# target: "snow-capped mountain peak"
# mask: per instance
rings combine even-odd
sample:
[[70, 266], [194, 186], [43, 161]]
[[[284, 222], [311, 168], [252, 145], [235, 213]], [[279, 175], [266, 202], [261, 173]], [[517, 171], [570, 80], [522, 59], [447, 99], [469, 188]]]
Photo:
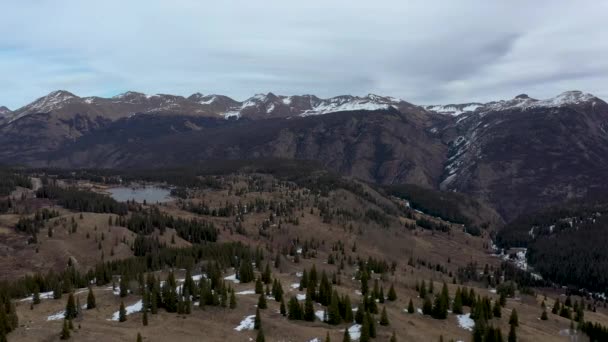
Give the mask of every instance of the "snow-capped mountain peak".
[[552, 98], [541, 100], [529, 97], [526, 93], [518, 95], [512, 99], [489, 102], [484, 104], [480, 103], [453, 104], [445, 105], [434, 105], [424, 106], [425, 109], [436, 113], [456, 116], [467, 113], [470, 113], [478, 111], [482, 113], [493, 111], [502, 111], [518, 109], [525, 110], [532, 108], [552, 108], [566, 106], [578, 105], [590, 102], [601, 101], [593, 95], [576, 90], [564, 92]]
[[11, 110], [4, 106], [0, 106], [0, 117], [3, 117], [9, 115], [11, 112]]

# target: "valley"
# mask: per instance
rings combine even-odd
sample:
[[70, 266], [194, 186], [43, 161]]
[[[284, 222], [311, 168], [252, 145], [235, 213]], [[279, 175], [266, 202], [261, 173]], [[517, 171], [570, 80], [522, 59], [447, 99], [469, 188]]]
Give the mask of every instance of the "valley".
[[[423, 188], [386, 189], [292, 161], [267, 163], [259, 162], [218, 164], [196, 170], [86, 171], [5, 170], [5, 191], [11, 204], [0, 217], [0, 268], [3, 274], [0, 293], [10, 299], [8, 314], [16, 314], [19, 322], [7, 335], [9, 341], [52, 341], [60, 339], [69, 294], [82, 307], [71, 321], [70, 338], [79, 341], [107, 340], [134, 341], [138, 333], [147, 341], [167, 340], [198, 341], [203, 335], [209, 340], [249, 341], [258, 339], [261, 331], [267, 341], [317, 341], [327, 340], [342, 341], [346, 329], [354, 342], [368, 340], [369, 319], [374, 319], [375, 340], [422, 341], [475, 341], [475, 334], [488, 334], [490, 327], [499, 328], [505, 340], [510, 330], [509, 318], [515, 310], [518, 316], [517, 341], [569, 341], [573, 333], [582, 341], [587, 338], [575, 320], [575, 312], [584, 311], [584, 321], [607, 326], [608, 316], [603, 299], [572, 294], [519, 270], [514, 262], [495, 256], [491, 237], [499, 223], [496, 213], [470, 199], [444, 197], [439, 208], [456, 208], [451, 211], [433, 211], [439, 216], [469, 217], [464, 225], [426, 214], [411, 206], [432, 212], [438, 194], [426, 193]], [[120, 182], [170, 186], [172, 198], [171, 202], [116, 202], [105, 194]], [[268, 308], [259, 310], [262, 330], [254, 329], [253, 319], [262, 296]], [[564, 312], [570, 319], [551, 313], [557, 299], [562, 303], [569, 302]], [[344, 314], [343, 305], [368, 312], [363, 318]], [[86, 310], [88, 292], [94, 293], [96, 307]], [[39, 179], [42, 187], [34, 192], [28, 177]], [[118, 321], [121, 302], [126, 306], [125, 322]], [[303, 316], [297, 316], [289, 300], [296, 300]], [[441, 298], [444, 285], [449, 298], [442, 310]], [[473, 304], [460, 293], [474, 291]], [[279, 298], [284, 301], [286, 313], [281, 314]], [[484, 311], [484, 300], [489, 300], [491, 311]], [[540, 319], [545, 304], [548, 320]], [[380, 323], [385, 309], [388, 325]], [[425, 299], [430, 303], [432, 311], [426, 312]], [[475, 235], [465, 233], [476, 225]], [[36, 305], [32, 296], [41, 298]]]

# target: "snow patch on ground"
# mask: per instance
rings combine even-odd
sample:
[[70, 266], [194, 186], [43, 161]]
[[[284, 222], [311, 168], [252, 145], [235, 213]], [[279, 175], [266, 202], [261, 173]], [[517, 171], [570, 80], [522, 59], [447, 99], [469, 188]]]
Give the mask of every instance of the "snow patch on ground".
[[237, 327], [233, 329], [237, 331], [249, 330], [253, 330], [254, 328], [255, 319], [255, 315], [249, 315], [244, 318]]
[[301, 301], [306, 299], [306, 295], [304, 294], [297, 294], [296, 297], [298, 301]]
[[62, 320], [65, 318], [65, 310], [63, 310], [55, 314], [51, 315], [47, 317], [47, 321]]
[[475, 324], [474, 320], [470, 318], [470, 313], [466, 313], [468, 314], [457, 315], [458, 326], [466, 330], [472, 331], [475, 325]]
[[255, 290], [245, 290], [243, 291], [237, 292], [234, 294], [239, 295], [248, 295], [255, 294]]
[[[48, 291], [50, 292], [44, 292], [39, 294], [40, 299], [52, 299], [53, 297], [53, 291]], [[24, 302], [25, 301], [33, 301], [33, 295], [30, 296], [22, 299], [20, 301]]]
[[351, 326], [348, 330], [351, 340], [359, 340], [361, 335], [361, 325], [357, 324]]
[[231, 281], [235, 283], [240, 283], [240, 281], [236, 278], [236, 274], [234, 274], [229, 276], [228, 276], [223, 279], [226, 280]]
[[323, 310], [318, 310], [316, 311], [315, 312], [315, 316], [321, 321], [325, 320], [324, 319], [324, 315], [325, 311]]
[[[139, 312], [142, 310], [143, 304], [142, 300], [139, 300], [139, 301], [131, 305], [125, 307], [126, 315], [128, 315]], [[121, 312], [118, 311], [114, 312], [112, 317], [111, 320], [114, 321], [119, 321], [120, 313]]]

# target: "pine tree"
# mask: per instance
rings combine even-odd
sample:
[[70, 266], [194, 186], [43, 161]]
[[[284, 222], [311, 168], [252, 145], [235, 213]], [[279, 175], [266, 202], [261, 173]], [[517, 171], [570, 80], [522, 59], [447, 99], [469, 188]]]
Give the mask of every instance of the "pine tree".
[[543, 309], [543, 311], [540, 318], [542, 319], [540, 320], [548, 320], [547, 312], [546, 309]]
[[331, 299], [330, 303], [328, 307], [328, 323], [333, 325], [337, 325], [340, 324], [341, 320], [340, 312], [339, 307], [339, 300], [338, 295], [336, 290], [334, 290]]
[[552, 313], [554, 314], [558, 314], [560, 310], [560, 303], [559, 299], [560, 298], [556, 299], [552, 309]]
[[271, 274], [270, 265], [267, 261], [266, 266], [264, 271], [262, 274], [262, 280], [265, 284], [269, 284], [271, 279]]
[[360, 334], [360, 342], [369, 342], [370, 340], [370, 323], [368, 319], [369, 314], [364, 314], [363, 316], [363, 320], [361, 325]]
[[263, 330], [261, 327], [258, 331], [256, 338], [256, 342], [265, 342], [265, 339], [264, 335]]
[[376, 327], [376, 323], [374, 318], [369, 312], [366, 314], [369, 325], [369, 335], [371, 338], [375, 338], [377, 334]]
[[414, 307], [412, 299], [410, 298], [408, 305], [407, 311], [409, 312], [407, 313], [413, 314], [415, 310]]
[[422, 280], [419, 289], [419, 297], [421, 298], [425, 298], [427, 293], [426, 288], [425, 282], [426, 281]]
[[143, 340], [141, 335], [138, 331], [137, 338], [137, 342], [143, 342]]
[[286, 316], [287, 314], [286, 308], [285, 305], [284, 300], [285, 299], [281, 298], [280, 305], [280, 313], [282, 316]]
[[68, 322], [67, 319], [64, 319], [62, 330], [60, 334], [60, 339], [63, 340], [67, 340], [69, 339], [71, 334], [68, 326]]
[[344, 309], [344, 313], [340, 315], [344, 316], [342, 317], [345, 322], [349, 323], [353, 321], [353, 316], [351, 302], [349, 295], [345, 295], [342, 302]]
[[255, 288], [255, 293], [258, 294], [263, 294], [264, 290], [263, 288], [263, 284], [260, 278], [258, 278], [256, 279]]
[[363, 321], [364, 315], [364, 308], [363, 303], [360, 303], [355, 314], [355, 321], [356, 323], [361, 325]]
[[393, 333], [389, 341], [390, 342], [397, 342], [396, 334], [394, 330]]
[[267, 308], [267, 304], [265, 294], [263, 293], [261, 294], [260, 294], [258, 302], [258, 308], [261, 309], [265, 309]]
[[493, 315], [494, 317], [499, 318], [501, 317], [501, 306], [499, 302], [497, 300], [494, 304], [493, 311]]
[[33, 304], [35, 305], [40, 303], [41, 301], [40, 296], [40, 292], [38, 286], [36, 286], [36, 287], [33, 294]]
[[455, 314], [463, 314], [463, 308], [462, 293], [460, 288], [457, 288], [454, 299], [452, 307], [452, 312]]
[[125, 322], [127, 319], [126, 310], [124, 304], [125, 303], [121, 301], [120, 307], [119, 310], [119, 322]]
[[91, 287], [90, 286], [88, 290], [87, 301], [87, 311], [96, 307], [96, 300], [93, 292]]
[[292, 297], [289, 301], [288, 306], [288, 319], [293, 320], [298, 320], [302, 319], [302, 311], [299, 303], [296, 297]]
[[310, 295], [306, 295], [306, 297], [304, 305], [304, 317], [303, 317], [305, 321], [309, 321], [311, 322], [315, 320], [315, 313], [312, 299]]
[[515, 326], [511, 324], [508, 336], [508, 342], [516, 342], [517, 340]]
[[422, 310], [424, 316], [425, 315], [431, 315], [433, 311], [433, 305], [430, 298], [430, 295], [428, 295], [424, 298]]
[[516, 327], [518, 326], [518, 317], [516, 309], [513, 309], [509, 319], [509, 324]]
[[120, 278], [119, 287], [120, 293], [120, 297], [126, 297], [128, 294], [128, 280], [126, 275], [122, 275]]
[[70, 320], [76, 318], [78, 313], [77, 310], [73, 293], [71, 292], [69, 295], [65, 311], [65, 318], [66, 320]]
[[237, 305], [236, 300], [235, 292], [234, 289], [231, 289], [230, 293], [230, 297], [229, 308], [231, 309], [235, 309]]
[[500, 293], [499, 302], [502, 307], [504, 307], [506, 306], [506, 296], [504, 292], [502, 292]]
[[390, 301], [395, 301], [397, 299], [397, 295], [393, 285], [392, 283], [388, 293], [387, 299]]
[[386, 307], [383, 307], [383, 309], [381, 315], [380, 321], [380, 325], [384, 326], [388, 326], [389, 324], [388, 315], [387, 317]]
[[147, 315], [148, 310], [145, 308], [144, 307], [142, 318], [142, 322], [143, 326], [147, 326], [148, 324], [148, 313]]
[[256, 309], [256, 313], [254, 321], [254, 329], [256, 330], [260, 330], [261, 328], [261, 318], [259, 309], [260, 308]]
[[344, 331], [343, 339], [342, 342], [351, 342], [350, 334], [347, 327]]

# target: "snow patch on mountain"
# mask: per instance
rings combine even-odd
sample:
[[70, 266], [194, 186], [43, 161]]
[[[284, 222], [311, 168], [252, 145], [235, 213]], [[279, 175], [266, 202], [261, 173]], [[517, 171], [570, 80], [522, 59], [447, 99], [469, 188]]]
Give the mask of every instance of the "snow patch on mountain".
[[395, 106], [398, 102], [397, 99], [378, 96], [379, 95], [370, 94], [365, 97], [342, 96], [321, 100], [317, 103], [311, 103], [312, 108], [301, 113], [300, 116], [304, 116], [319, 115], [343, 111], [354, 111], [363, 110], [368, 111], [381, 110], [385, 110]]
[[469, 112], [473, 112], [484, 105], [480, 103], [469, 103], [471, 104], [452, 105], [454, 104], [446, 105], [434, 105], [424, 106], [425, 109], [431, 111], [441, 114], [456, 116]]

